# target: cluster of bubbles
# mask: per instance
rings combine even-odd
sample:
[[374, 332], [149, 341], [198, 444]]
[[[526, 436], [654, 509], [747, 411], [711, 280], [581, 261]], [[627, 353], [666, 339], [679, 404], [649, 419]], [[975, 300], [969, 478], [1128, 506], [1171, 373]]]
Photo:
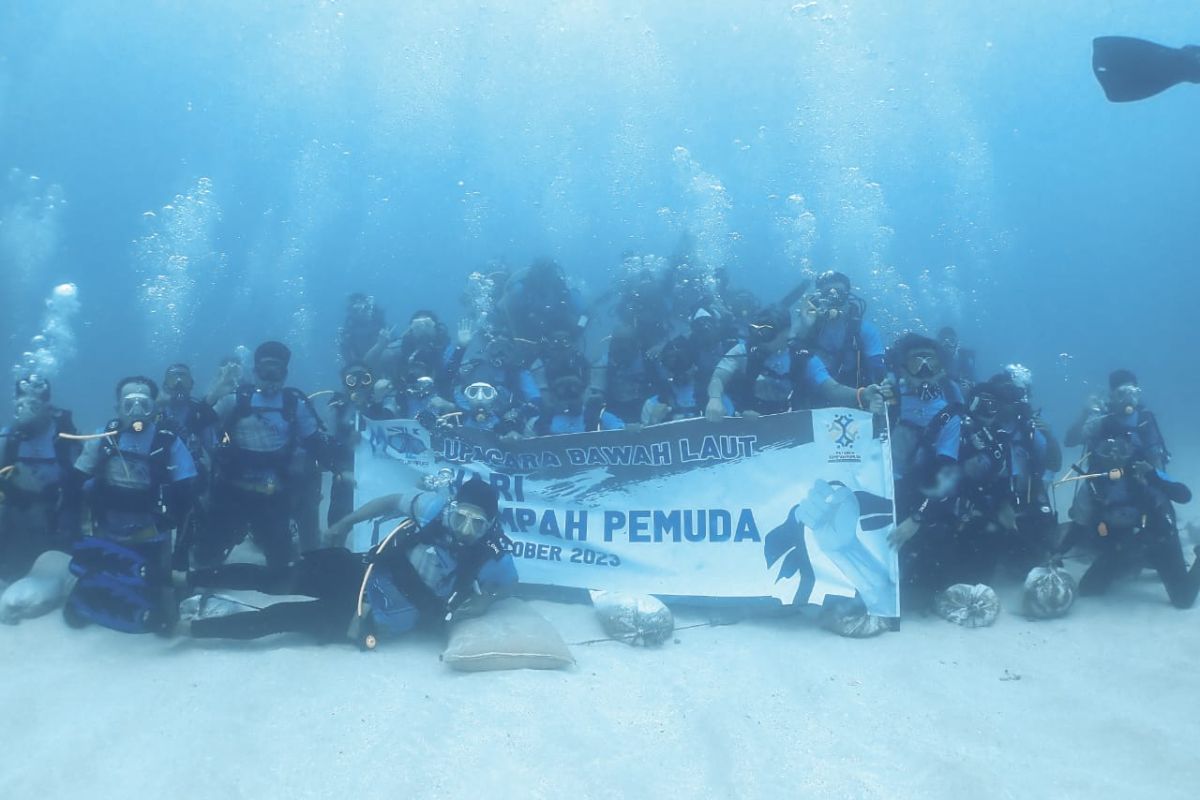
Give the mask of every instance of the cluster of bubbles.
[[494, 273], [488, 274], [476, 271], [469, 274], [463, 298], [465, 304], [469, 310], [473, 323], [473, 329], [477, 332], [487, 333], [491, 331], [496, 303], [496, 283]]
[[815, 215], [807, 206], [804, 196], [798, 193], [793, 193], [787, 197], [785, 210], [776, 215], [775, 221], [784, 238], [784, 253], [788, 263], [801, 275], [811, 275], [814, 271], [812, 261], [812, 253], [818, 238], [817, 220]]
[[643, 291], [657, 292], [670, 268], [670, 263], [667, 258], [651, 254], [627, 254], [622, 260], [616, 279], [616, 284], [621, 290], [621, 296], [635, 300], [641, 299]]
[[40, 332], [31, 339], [29, 347], [22, 355], [13, 368], [14, 377], [35, 373], [47, 378], [57, 375], [63, 363], [75, 354], [76, 344], [72, 321], [80, 309], [77, 286], [72, 283], [65, 283], [55, 287], [45, 302], [45, 310]]
[[685, 147], [679, 146], [674, 149], [673, 160], [689, 208], [681, 212], [664, 211], [671, 221], [691, 238], [695, 265], [715, 282], [714, 271], [730, 262], [732, 254], [731, 243], [738, 235], [729, 228], [728, 218], [732, 208], [732, 202], [721, 180], [704, 170]]
[[157, 212], [147, 211], [143, 216], [149, 230], [135, 241], [135, 258], [142, 276], [139, 295], [150, 326], [152, 345], [161, 357], [177, 357], [185, 335], [192, 328], [197, 302], [197, 287], [212, 287], [225, 265], [225, 254], [214, 251], [211, 241], [222, 212], [212, 196], [213, 185], [209, 178], [200, 178], [192, 189], [185, 194], [177, 195]]
[[7, 174], [0, 196], [0, 257], [5, 265], [4, 273], [26, 285], [42, 272], [57, 250], [61, 236], [61, 213], [67, 202], [59, 185], [43, 181], [39, 176], [26, 173], [18, 168], [11, 168]]
[[463, 207], [463, 222], [467, 235], [474, 240], [482, 238], [484, 231], [484, 224], [489, 212], [489, 205], [487, 197], [480, 191], [465, 189], [465, 181], [459, 181], [458, 186], [464, 190], [460, 202]]

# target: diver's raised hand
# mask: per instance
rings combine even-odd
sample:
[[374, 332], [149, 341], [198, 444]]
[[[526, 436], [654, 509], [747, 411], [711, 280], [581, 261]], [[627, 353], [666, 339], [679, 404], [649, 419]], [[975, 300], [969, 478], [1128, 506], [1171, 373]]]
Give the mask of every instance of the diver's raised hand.
[[457, 332], [457, 340], [458, 346], [465, 349], [470, 345], [474, 337], [474, 327], [472, 321], [465, 318], [459, 321]]

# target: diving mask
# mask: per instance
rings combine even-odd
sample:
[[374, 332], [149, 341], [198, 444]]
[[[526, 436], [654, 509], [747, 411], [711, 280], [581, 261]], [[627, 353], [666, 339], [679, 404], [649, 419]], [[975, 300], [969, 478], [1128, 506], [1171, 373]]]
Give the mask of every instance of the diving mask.
[[489, 407], [497, 398], [499, 394], [497, 389], [491, 384], [484, 382], [474, 382], [463, 389], [465, 398], [473, 405], [483, 407]]
[[1000, 407], [1000, 403], [998, 399], [989, 395], [981, 395], [975, 397], [972, 401], [969, 409], [971, 413], [980, 418], [985, 420], [989, 420], [993, 418], [999, 413]]
[[287, 364], [281, 360], [272, 358], [264, 358], [257, 361], [254, 368], [256, 376], [263, 382], [273, 384], [281, 384], [287, 377]]
[[471, 543], [481, 538], [492, 525], [492, 521], [481, 511], [470, 505], [451, 502], [447, 507], [445, 519], [446, 524], [456, 541], [465, 544]]
[[155, 412], [155, 401], [148, 393], [131, 392], [122, 396], [119, 405], [120, 416], [134, 432], [141, 432], [147, 423], [151, 421]]
[[1134, 383], [1120, 385], [1113, 393], [1113, 398], [1117, 407], [1121, 409], [1125, 415], [1132, 415], [1140, 403], [1141, 392], [1141, 388]]
[[435, 386], [435, 382], [433, 378], [429, 376], [420, 376], [415, 379], [408, 390], [411, 395], [422, 398], [427, 397], [433, 394]]
[[905, 364], [909, 373], [915, 377], [926, 378], [932, 377], [940, 371], [940, 365], [938, 357], [934, 354], [927, 351], [913, 351], [907, 356]]
[[183, 397], [190, 395], [193, 387], [194, 383], [190, 374], [182, 370], [172, 370], [167, 373], [163, 382], [163, 389], [172, 396]]
[[358, 386], [366, 387], [371, 385], [374, 379], [372, 373], [365, 371], [349, 372], [344, 378], [344, 382], [345, 386], [352, 389]]
[[30, 395], [24, 395], [17, 398], [14, 404], [14, 421], [16, 428], [27, 429], [49, 418], [47, 403], [39, 397]]
[[32, 395], [40, 397], [48, 397], [49, 393], [49, 383], [45, 378], [36, 373], [32, 373], [21, 378], [17, 382], [18, 393], [24, 395]]

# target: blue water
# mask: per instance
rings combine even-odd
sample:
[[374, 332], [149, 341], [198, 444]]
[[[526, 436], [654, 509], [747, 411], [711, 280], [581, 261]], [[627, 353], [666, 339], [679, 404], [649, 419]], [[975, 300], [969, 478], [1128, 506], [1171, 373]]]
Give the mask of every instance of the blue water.
[[1061, 428], [1114, 366], [1136, 369], [1177, 453], [1193, 428], [1187, 416], [1200, 383], [1192, 366], [1191, 298], [1197, 295], [1200, 87], [1183, 86], [1141, 103], [1110, 105], [1090, 74], [1091, 37], [1118, 32], [1178, 45], [1200, 39], [1200, 6], [1186, 2], [835, 3], [549, 2], [161, 2], [83, 1], [5, 4], [0, 19], [0, 364], [16, 364], [40, 329], [46, 296], [62, 281], [79, 285], [74, 355], [62, 352], [55, 397], [89, 426], [110, 415], [110, 386], [121, 373], [159, 374], [173, 360], [193, 362], [203, 385], [219, 357], [236, 346], [279, 336], [295, 348], [294, 383], [313, 391], [336, 378], [334, 336], [348, 291], [371, 291], [397, 322], [421, 304], [456, 319], [468, 272], [550, 256], [560, 261], [586, 298], [599, 296], [620, 273], [624, 254], [670, 256], [687, 236], [703, 265], [729, 268], [735, 282], [770, 300], [797, 283], [805, 271], [835, 267], [852, 275], [888, 333], [956, 324], [986, 374], [1015, 359], [1033, 368], [1037, 401]]

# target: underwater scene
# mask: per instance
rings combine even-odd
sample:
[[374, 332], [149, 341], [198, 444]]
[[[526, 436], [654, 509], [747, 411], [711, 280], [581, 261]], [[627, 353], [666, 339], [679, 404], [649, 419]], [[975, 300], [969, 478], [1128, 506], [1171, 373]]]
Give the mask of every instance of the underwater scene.
[[1200, 382], [1188, 349], [1200, 285], [1200, 6], [1180, 1], [1030, 2], [460, 0], [54, 0], [0, 6], [0, 359], [13, 385], [0, 413], [0, 697], [7, 734], [0, 756], [0, 797], [371, 798], [1183, 798], [1195, 795], [1200, 647], [1200, 420], [1191, 417]]

